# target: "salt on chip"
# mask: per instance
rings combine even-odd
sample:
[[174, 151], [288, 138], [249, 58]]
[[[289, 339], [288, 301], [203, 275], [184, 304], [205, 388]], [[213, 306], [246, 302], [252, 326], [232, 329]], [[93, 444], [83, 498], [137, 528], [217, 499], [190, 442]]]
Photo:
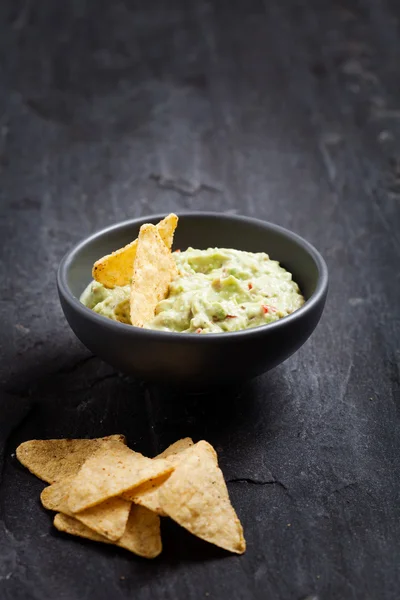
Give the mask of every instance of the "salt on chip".
[[126, 528], [131, 506], [131, 503], [118, 497], [109, 499], [102, 503], [78, 513], [74, 514], [69, 508], [68, 503], [68, 497], [73, 476], [53, 484], [45, 488], [41, 494], [41, 501], [43, 506], [48, 509], [57, 512], [61, 512], [68, 516], [74, 517], [92, 530], [104, 536], [113, 541], [118, 540], [123, 534]]
[[[124, 535], [114, 544], [132, 552], [137, 555], [147, 558], [154, 558], [160, 554], [162, 550], [162, 546], [160, 530], [160, 518], [155, 514], [143, 507], [132, 505]], [[54, 519], [54, 526], [60, 531], [95, 541], [111, 544], [111, 540], [95, 532], [75, 518], [66, 515], [59, 512]]]
[[[124, 286], [130, 284], [133, 273], [133, 267], [137, 251], [138, 239], [112, 253], [103, 257], [94, 263], [92, 273], [93, 279], [101, 283], [108, 288], [113, 288], [116, 286]], [[166, 246], [171, 249], [175, 230], [178, 222], [178, 218], [175, 214], [171, 213], [155, 226], [161, 238]]]
[[18, 446], [16, 450], [16, 455], [18, 459], [28, 470], [41, 479], [49, 483], [55, 482], [76, 474], [86, 459], [103, 445], [111, 441], [116, 441], [122, 444], [126, 443], [125, 436], [121, 435], [113, 435], [102, 438], [86, 439], [63, 439], [33, 440], [27, 441]]
[[[168, 478], [171, 474], [167, 474], [166, 476], [147, 482], [136, 488], [123, 494], [123, 498], [145, 507], [161, 516], [166, 516], [160, 505], [159, 494], [160, 487]], [[184, 451], [193, 445], [193, 440], [190, 438], [184, 438], [172, 444], [161, 453], [154, 458], [164, 458], [175, 465], [181, 458]]]
[[218, 466], [215, 452], [211, 445], [204, 441], [200, 441], [184, 452], [184, 459], [175, 464], [175, 470], [159, 490], [160, 507], [170, 517], [193, 534], [203, 539], [229, 551], [240, 554], [245, 551], [246, 545], [241, 524], [230, 502], [228, 491], [221, 471]]
[[68, 501], [69, 508], [73, 513], [81, 511], [101, 503], [113, 497], [121, 495], [128, 490], [144, 483], [149, 480], [164, 476], [173, 470], [173, 465], [165, 459], [150, 459], [130, 449], [120, 442], [110, 442], [88, 458], [72, 481]]
[[132, 325], [142, 327], [154, 317], [155, 309], [158, 303], [167, 296], [169, 285], [177, 273], [177, 267], [170, 251], [162, 240], [155, 226], [148, 224], [141, 226], [139, 235], [130, 294], [130, 312]]

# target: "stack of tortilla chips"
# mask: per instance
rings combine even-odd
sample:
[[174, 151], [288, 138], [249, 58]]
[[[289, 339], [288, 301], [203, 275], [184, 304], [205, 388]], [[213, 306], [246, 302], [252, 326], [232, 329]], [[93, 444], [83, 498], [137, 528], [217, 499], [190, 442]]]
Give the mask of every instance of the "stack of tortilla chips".
[[162, 549], [160, 529], [160, 516], [170, 517], [193, 534], [226, 550], [240, 554], [244, 552], [246, 547], [241, 524], [230, 502], [227, 488], [213, 447], [204, 440], [194, 444], [190, 437], [177, 441], [152, 460], [128, 448], [124, 435], [112, 435], [104, 438], [81, 439], [30, 440], [20, 445], [16, 452], [18, 460], [38, 477], [51, 484], [42, 491], [41, 500], [44, 507], [55, 512], [54, 525], [58, 530], [74, 535], [122, 547], [142, 557], [153, 558], [159, 555]]
[[154, 317], [155, 308], [160, 301], [167, 296], [170, 282], [177, 276], [177, 268], [171, 252], [174, 235], [178, 222], [178, 217], [172, 213], [156, 224], [143, 224], [140, 229], [138, 238], [129, 244], [101, 258], [95, 262], [92, 271], [93, 279], [102, 284], [107, 288], [130, 285], [130, 310], [131, 324], [138, 327], [142, 327]]

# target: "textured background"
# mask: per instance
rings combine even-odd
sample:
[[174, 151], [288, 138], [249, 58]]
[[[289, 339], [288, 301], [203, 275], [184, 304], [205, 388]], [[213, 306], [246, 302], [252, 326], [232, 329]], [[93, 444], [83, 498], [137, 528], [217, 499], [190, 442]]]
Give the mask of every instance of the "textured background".
[[[300, 600], [308, 596], [322, 600], [398, 600], [400, 587], [399, 370], [400, 80], [400, 12], [398, 0], [247, 0], [243, 2], [194, 0], [140, 2], [124, 0], [3, 0], [0, 4], [0, 388], [0, 599], [196, 599], [206, 598]], [[330, 271], [330, 293], [323, 319], [312, 337], [298, 353], [280, 367], [243, 387], [202, 397], [177, 395], [127, 378], [89, 354], [70, 331], [61, 313], [55, 286], [55, 272], [61, 256], [86, 234], [125, 218], [180, 209], [212, 209], [254, 216], [279, 223], [306, 237], [325, 255]], [[119, 550], [63, 536], [52, 529], [50, 516], [38, 504], [43, 485], [15, 462], [15, 445], [28, 438], [99, 435], [125, 432], [133, 448], [152, 455], [180, 436], [204, 437], [216, 446], [232, 499], [245, 528], [249, 551], [242, 557], [229, 556], [165, 522], [163, 554], [151, 564]]]

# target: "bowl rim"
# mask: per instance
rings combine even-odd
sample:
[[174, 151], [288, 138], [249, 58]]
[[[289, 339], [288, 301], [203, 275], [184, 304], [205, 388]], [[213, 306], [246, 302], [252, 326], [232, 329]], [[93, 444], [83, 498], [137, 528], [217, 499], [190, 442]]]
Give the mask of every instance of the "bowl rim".
[[317, 285], [312, 295], [301, 307], [290, 314], [276, 321], [255, 327], [232, 332], [210, 333], [203, 335], [193, 335], [177, 332], [146, 329], [115, 321], [97, 313], [84, 305], [80, 301], [71, 291], [67, 282], [67, 273], [74, 259], [83, 247], [106, 234], [123, 227], [163, 219], [167, 213], [157, 213], [125, 220], [111, 225], [95, 232], [77, 242], [61, 259], [57, 272], [57, 284], [59, 295], [84, 317], [96, 324], [105, 328], [120, 332], [125, 335], [130, 335], [141, 338], [163, 341], [194, 343], [198, 344], [213, 340], [223, 341], [227, 343], [235, 339], [262, 335], [268, 331], [287, 327], [291, 322], [300, 318], [317, 306], [326, 296], [328, 288], [328, 269], [325, 261], [317, 249], [309, 242], [298, 234], [279, 225], [249, 216], [209, 211], [176, 211], [177, 217], [201, 217], [216, 218], [244, 222], [269, 228], [278, 231], [304, 248], [312, 257], [317, 265], [318, 273]]

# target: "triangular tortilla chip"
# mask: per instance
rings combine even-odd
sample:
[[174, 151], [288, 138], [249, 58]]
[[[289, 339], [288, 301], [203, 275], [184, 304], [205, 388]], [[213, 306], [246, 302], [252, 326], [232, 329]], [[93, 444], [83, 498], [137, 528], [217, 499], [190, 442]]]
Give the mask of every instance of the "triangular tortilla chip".
[[[116, 286], [124, 286], [131, 283], [133, 272], [133, 267], [136, 255], [138, 239], [137, 239], [124, 247], [110, 254], [103, 257], [94, 263], [92, 273], [93, 279], [101, 283], [108, 288], [113, 288]], [[167, 247], [171, 249], [174, 233], [178, 222], [178, 218], [175, 214], [171, 213], [156, 225], [157, 230], [161, 238]]]
[[110, 442], [100, 449], [85, 462], [71, 484], [68, 501], [69, 509], [73, 512], [79, 512], [119, 495], [130, 489], [153, 479], [164, 476], [173, 470], [173, 465], [165, 459], [151, 459], [131, 450], [120, 442]]
[[64, 439], [32, 440], [22, 443], [16, 450], [16, 455], [19, 461], [35, 475], [48, 483], [52, 483], [66, 478], [77, 473], [86, 459], [103, 445], [111, 440], [118, 441], [125, 444], [125, 436], [117, 434], [102, 438], [86, 439]]
[[[124, 535], [114, 544], [132, 552], [137, 555], [147, 558], [154, 558], [160, 554], [162, 550], [162, 545], [160, 531], [160, 521], [159, 516], [142, 507], [132, 505]], [[95, 541], [111, 544], [111, 541], [95, 532], [76, 519], [60, 513], [55, 516], [53, 524], [60, 531]]]
[[159, 489], [160, 506], [164, 512], [179, 524], [195, 535], [224, 549], [240, 554], [244, 552], [246, 547], [241, 524], [231, 504], [223, 475], [217, 464], [215, 450], [206, 441], [201, 441], [185, 451], [184, 459], [177, 463], [174, 471], [164, 484]]
[[113, 541], [118, 540], [124, 533], [129, 515], [131, 503], [118, 497], [110, 499], [91, 508], [75, 514], [70, 511], [68, 504], [68, 499], [71, 483], [74, 477], [70, 477], [45, 488], [41, 494], [41, 501], [43, 506], [48, 509], [57, 512], [61, 512], [65, 515], [75, 517], [92, 530], [104, 536]]
[[160, 504], [158, 492], [160, 487], [168, 478], [170, 474], [145, 483], [135, 488], [131, 491], [125, 492], [121, 497], [136, 504], [147, 508], [153, 512], [158, 514], [161, 516], [167, 516], [162, 510]]
[[[147, 482], [129, 492], [124, 493], [122, 497], [137, 504], [145, 507], [161, 516], [166, 516], [166, 515], [161, 508], [159, 497], [159, 489], [171, 474], [167, 474], [167, 475], [154, 481]], [[185, 450], [193, 445], [193, 440], [190, 438], [184, 438], [174, 443], [154, 458], [165, 458], [175, 465], [181, 458]]]
[[130, 313], [132, 325], [142, 327], [154, 317], [156, 305], [167, 296], [169, 285], [177, 273], [177, 267], [170, 251], [162, 240], [155, 225], [145, 224], [140, 229], [132, 278], [130, 298]]
[[73, 517], [70, 517], [62, 513], [57, 513], [54, 518], [53, 523], [56, 528], [60, 531], [95, 541], [111, 544], [114, 543], [105, 537], [97, 533]]
[[190, 437], [186, 437], [175, 442], [169, 446], [162, 452], [154, 458], [166, 458], [170, 459], [175, 456], [180, 454], [183, 451], [190, 447], [194, 444], [193, 440]]

